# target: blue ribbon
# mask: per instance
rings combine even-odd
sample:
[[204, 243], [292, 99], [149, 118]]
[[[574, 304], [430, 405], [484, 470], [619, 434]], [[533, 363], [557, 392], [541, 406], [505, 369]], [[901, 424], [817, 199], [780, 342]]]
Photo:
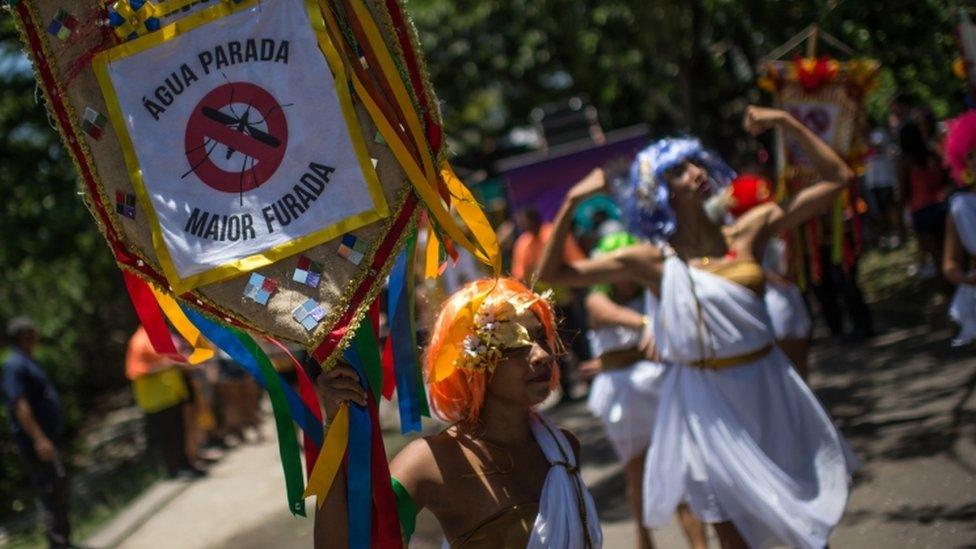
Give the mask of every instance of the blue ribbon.
[[421, 414], [417, 384], [417, 365], [409, 303], [410, 289], [407, 280], [409, 275], [408, 268], [409, 247], [409, 243], [396, 260], [389, 278], [388, 315], [390, 322], [390, 335], [392, 342], [393, 359], [397, 390], [401, 428], [402, 433], [421, 430]]
[[[372, 426], [369, 412], [367, 407], [349, 403], [349, 436], [347, 450], [347, 496], [349, 547], [355, 549], [368, 549], [371, 545], [372, 496], [371, 475], [371, 432]], [[351, 345], [344, 353], [344, 359], [356, 370], [362, 386], [369, 395], [369, 388], [363, 365], [355, 349], [355, 345]]]
[[[188, 318], [200, 331], [205, 337], [229, 355], [234, 361], [238, 363], [266, 390], [267, 384], [262, 375], [256, 359], [243, 345], [231, 331], [185, 305], [179, 304]], [[321, 448], [324, 438], [324, 432], [321, 424], [304, 402], [289, 384], [282, 379], [281, 383], [291, 417], [311, 439], [317, 447]]]

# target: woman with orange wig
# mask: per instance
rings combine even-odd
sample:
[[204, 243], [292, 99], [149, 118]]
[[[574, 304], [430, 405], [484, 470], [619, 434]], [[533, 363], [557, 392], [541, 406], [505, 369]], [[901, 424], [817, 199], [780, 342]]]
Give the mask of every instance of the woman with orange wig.
[[[534, 409], [559, 382], [555, 358], [560, 347], [552, 307], [546, 299], [512, 278], [476, 280], [463, 287], [442, 304], [423, 363], [434, 413], [452, 425], [438, 434], [412, 441], [389, 463], [398, 508], [429, 509], [439, 521], [451, 548], [541, 547], [589, 548], [602, 547], [602, 535], [594, 505], [578, 474], [579, 444], [572, 434], [557, 428]], [[346, 521], [345, 478], [341, 472], [316, 518], [315, 533], [316, 547], [347, 547]], [[333, 418], [342, 402], [366, 403], [355, 370], [341, 364], [318, 378], [319, 391], [328, 416]], [[410, 518], [401, 514], [405, 539], [412, 533]]]

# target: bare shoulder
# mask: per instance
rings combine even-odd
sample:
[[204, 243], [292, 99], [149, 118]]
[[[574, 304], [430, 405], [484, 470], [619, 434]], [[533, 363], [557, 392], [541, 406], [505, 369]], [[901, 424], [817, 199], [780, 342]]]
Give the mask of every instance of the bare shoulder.
[[419, 438], [407, 444], [390, 462], [390, 472], [411, 495], [418, 507], [426, 507], [426, 499], [433, 489], [444, 482], [437, 463], [435, 449], [436, 443], [432, 442], [436, 436]]
[[577, 463], [579, 463], [581, 451], [581, 444], [579, 440], [574, 433], [564, 428], [560, 428], [560, 430], [566, 438], [570, 445], [574, 454]]

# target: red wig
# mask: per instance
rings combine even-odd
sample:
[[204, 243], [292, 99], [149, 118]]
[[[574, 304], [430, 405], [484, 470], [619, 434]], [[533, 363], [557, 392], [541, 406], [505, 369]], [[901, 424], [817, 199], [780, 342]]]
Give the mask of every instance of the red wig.
[[[560, 349], [555, 329], [555, 317], [549, 302], [531, 290], [518, 280], [511, 278], [496, 279], [482, 279], [470, 282], [448, 298], [442, 306], [431, 332], [431, 339], [424, 357], [424, 367], [429, 389], [429, 397], [434, 411], [442, 420], [452, 423], [477, 421], [484, 401], [486, 388], [491, 373], [483, 369], [475, 370], [469, 368], [455, 367], [453, 372], [439, 380], [435, 373], [438, 355], [448, 352], [455, 353], [463, 344], [463, 339], [470, 334], [458, 329], [460, 317], [470, 315], [470, 306], [484, 296], [478, 308], [479, 312], [497, 314], [504, 304], [518, 301], [533, 302], [529, 308], [544, 327], [550, 349]], [[559, 382], [558, 368], [553, 368], [553, 376], [549, 386], [554, 389]]]
[[738, 217], [754, 207], [772, 200], [772, 185], [766, 178], [751, 174], [740, 174], [730, 185], [730, 192], [733, 200], [729, 208], [730, 215]]
[[967, 166], [967, 157], [976, 147], [976, 110], [970, 110], [948, 123], [949, 128], [945, 143], [945, 160], [950, 169], [951, 174], [958, 184], [965, 186], [972, 183], [976, 174], [969, 173]]

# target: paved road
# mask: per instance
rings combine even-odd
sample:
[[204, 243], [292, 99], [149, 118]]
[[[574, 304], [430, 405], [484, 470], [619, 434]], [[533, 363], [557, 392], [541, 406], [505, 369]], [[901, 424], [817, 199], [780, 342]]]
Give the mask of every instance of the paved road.
[[[817, 341], [811, 383], [865, 463], [858, 476], [848, 508], [830, 543], [835, 547], [893, 548], [912, 547], [976, 547], [976, 353], [948, 349], [949, 330], [924, 327], [900, 327], [889, 319], [890, 328], [884, 335], [856, 345], [830, 339]], [[123, 547], [201, 547], [310, 547], [311, 520], [293, 518], [286, 512], [284, 490], [274, 442], [240, 448], [215, 467], [207, 480], [197, 482], [159, 512], [129, 538]], [[575, 431], [583, 443], [585, 460], [584, 475], [600, 510], [608, 548], [633, 546], [632, 525], [625, 501], [623, 475], [598, 427], [578, 402], [552, 411], [559, 422]], [[654, 535], [660, 547], [684, 547], [674, 525]], [[417, 538], [437, 539], [437, 526], [431, 519], [421, 520]], [[437, 547], [436, 542], [418, 540], [415, 547]]]

